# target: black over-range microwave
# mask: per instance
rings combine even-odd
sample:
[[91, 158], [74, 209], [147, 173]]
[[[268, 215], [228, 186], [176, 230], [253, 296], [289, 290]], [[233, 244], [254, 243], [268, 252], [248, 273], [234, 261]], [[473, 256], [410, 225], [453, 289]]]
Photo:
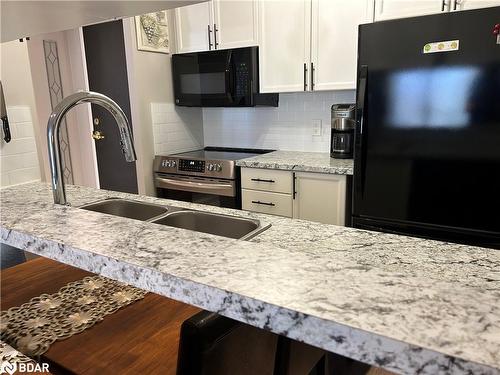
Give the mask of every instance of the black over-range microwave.
[[203, 107], [250, 107], [258, 105], [278, 106], [278, 94], [259, 94], [259, 78], [258, 47], [247, 47], [238, 49], [216, 50], [204, 52], [177, 54], [172, 55], [172, 66], [175, 104], [180, 106]]

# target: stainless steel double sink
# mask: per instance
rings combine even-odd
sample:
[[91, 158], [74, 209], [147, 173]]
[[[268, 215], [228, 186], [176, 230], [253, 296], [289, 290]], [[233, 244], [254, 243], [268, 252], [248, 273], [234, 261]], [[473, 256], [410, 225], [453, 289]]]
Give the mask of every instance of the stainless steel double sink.
[[79, 207], [83, 209], [118, 216], [133, 219], [190, 230], [236, 239], [247, 240], [252, 238], [270, 227], [270, 225], [262, 226], [259, 220], [238, 217], [171, 206], [164, 206], [131, 200], [118, 198], [111, 198]]

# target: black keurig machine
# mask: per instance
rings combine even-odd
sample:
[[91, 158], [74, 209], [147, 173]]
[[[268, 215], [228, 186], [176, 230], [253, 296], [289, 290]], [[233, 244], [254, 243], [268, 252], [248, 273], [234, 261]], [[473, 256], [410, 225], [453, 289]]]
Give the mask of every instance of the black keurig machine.
[[354, 139], [355, 119], [355, 104], [336, 104], [331, 106], [331, 141], [330, 154], [332, 158], [337, 158], [344, 159], [353, 158]]

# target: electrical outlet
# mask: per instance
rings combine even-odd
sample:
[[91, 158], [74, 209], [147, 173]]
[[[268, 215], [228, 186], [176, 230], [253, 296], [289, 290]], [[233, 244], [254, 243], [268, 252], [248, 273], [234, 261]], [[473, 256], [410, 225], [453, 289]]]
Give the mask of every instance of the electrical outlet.
[[322, 120], [320, 119], [314, 119], [316, 120], [312, 120], [312, 135], [315, 136], [321, 136], [322, 134]]

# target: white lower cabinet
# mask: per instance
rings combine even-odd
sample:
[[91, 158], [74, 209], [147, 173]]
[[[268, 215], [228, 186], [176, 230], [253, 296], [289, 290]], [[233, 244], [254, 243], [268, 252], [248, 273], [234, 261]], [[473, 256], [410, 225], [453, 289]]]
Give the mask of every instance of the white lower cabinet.
[[327, 224], [345, 225], [346, 185], [346, 175], [337, 175], [314, 173], [305, 173], [299, 172], [294, 174], [296, 179], [295, 185], [296, 193], [293, 202], [293, 217], [295, 218], [319, 222]]
[[242, 189], [242, 207], [244, 210], [288, 217], [293, 217], [293, 210], [292, 195], [288, 194]]
[[298, 172], [252, 168], [241, 168], [242, 182], [242, 209], [249, 211], [307, 220], [336, 225], [345, 225], [346, 199], [346, 176], [316, 173]]

